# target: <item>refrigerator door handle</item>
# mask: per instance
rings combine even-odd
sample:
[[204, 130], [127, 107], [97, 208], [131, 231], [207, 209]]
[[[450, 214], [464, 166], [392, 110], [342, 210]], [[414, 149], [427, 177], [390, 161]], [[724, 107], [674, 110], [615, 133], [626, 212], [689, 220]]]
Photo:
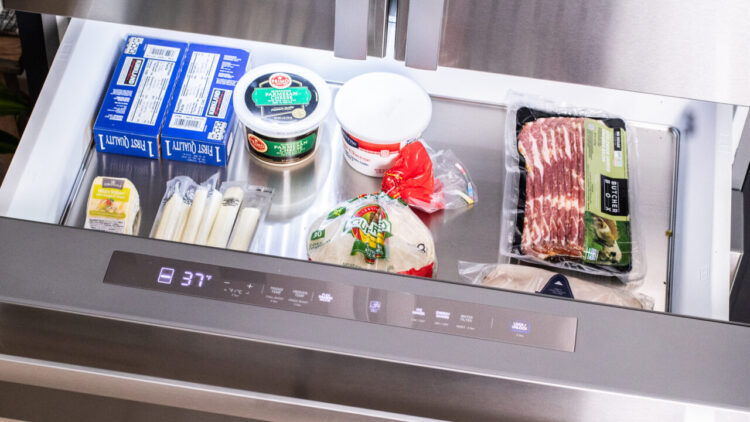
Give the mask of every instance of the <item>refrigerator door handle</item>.
[[335, 57], [364, 60], [367, 56], [369, 4], [369, 0], [336, 0], [335, 9], [334, 44], [334, 53]]
[[0, 381], [106, 397], [211, 413], [221, 415], [267, 420], [348, 421], [393, 421], [432, 420], [405, 415], [269, 394], [127, 373], [9, 355], [0, 353]]
[[443, 20], [444, 1], [430, 0], [410, 0], [409, 5], [408, 21], [406, 32], [405, 64], [410, 67], [428, 70], [436, 70], [440, 53], [440, 45]]

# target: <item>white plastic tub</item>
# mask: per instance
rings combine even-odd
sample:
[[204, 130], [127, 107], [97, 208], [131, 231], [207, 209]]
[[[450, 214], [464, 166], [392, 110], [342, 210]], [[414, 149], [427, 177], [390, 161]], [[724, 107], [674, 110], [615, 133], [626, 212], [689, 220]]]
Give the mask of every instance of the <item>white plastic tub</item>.
[[235, 88], [233, 102], [238, 118], [245, 128], [245, 138], [251, 154], [260, 160], [270, 164], [281, 165], [290, 165], [299, 163], [311, 158], [316, 151], [320, 124], [328, 114], [331, 103], [330, 89], [323, 79], [312, 71], [303, 67], [289, 64], [279, 63], [260, 66], [247, 73], [240, 79]]
[[417, 83], [406, 77], [392, 73], [381, 72], [363, 74], [352, 79], [342, 86], [337, 95], [334, 106], [337, 118], [342, 128], [345, 159], [354, 169], [369, 176], [382, 176], [392, 165], [401, 147], [409, 141], [419, 137], [429, 124], [432, 114], [432, 105], [429, 95]]

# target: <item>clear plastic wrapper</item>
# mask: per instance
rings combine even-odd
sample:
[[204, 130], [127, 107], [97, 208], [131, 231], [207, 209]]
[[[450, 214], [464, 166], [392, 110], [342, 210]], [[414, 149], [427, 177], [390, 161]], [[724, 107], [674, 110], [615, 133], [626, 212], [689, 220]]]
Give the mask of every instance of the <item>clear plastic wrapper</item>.
[[464, 166], [451, 150], [433, 150], [421, 139], [403, 146], [396, 160], [391, 168], [385, 172], [382, 183], [382, 191], [395, 198], [403, 199], [408, 205], [426, 212], [431, 213], [444, 209], [455, 209], [473, 205], [478, 199], [476, 188]]
[[509, 264], [485, 264], [459, 261], [459, 274], [465, 280], [473, 284], [523, 292], [542, 294], [639, 309], [653, 310], [654, 300], [649, 296], [634, 292], [623, 284], [617, 281], [592, 282], [530, 266]]
[[154, 238], [245, 251], [249, 250], [257, 228], [261, 225], [270, 206], [273, 190], [266, 187], [248, 185], [244, 182], [224, 182], [219, 190], [216, 187], [219, 176], [218, 172], [200, 185], [187, 176], [178, 176], [168, 181], [166, 190], [150, 234]]
[[264, 221], [271, 204], [271, 200], [273, 195], [273, 189], [268, 187], [249, 185], [239, 182], [225, 182], [222, 186], [223, 191], [234, 188], [238, 188], [242, 189], [242, 200], [238, 209], [237, 216], [227, 246], [230, 249], [242, 251], [249, 251], [257, 229]]
[[[223, 200], [223, 194], [217, 189], [213, 188], [209, 191], [206, 202], [198, 228], [198, 230], [195, 237], [191, 243], [199, 245], [206, 245], [208, 241], [208, 237]], [[186, 241], [190, 239], [185, 239]]]
[[[203, 212], [203, 208], [210, 193], [214, 190], [220, 175], [217, 173], [199, 185], [188, 176], [178, 176], [168, 181], [166, 190], [157, 213], [150, 237], [163, 240], [182, 241], [184, 233], [187, 238], [194, 238], [193, 231], [194, 224], [199, 223]], [[195, 199], [199, 200], [194, 204]]]
[[217, 213], [207, 240], [207, 245], [212, 247], [225, 248], [228, 244], [244, 194], [242, 186], [229, 186], [225, 183], [221, 188], [222, 200]]
[[352, 267], [427, 277], [432, 277], [436, 270], [436, 256], [434, 242], [430, 231], [413, 211], [402, 201], [393, 198], [382, 192], [377, 194], [366, 194], [338, 204], [336, 207], [313, 222], [307, 233], [307, 252], [310, 260]]
[[555, 103], [517, 94], [510, 94], [506, 124], [506, 174], [501, 225], [500, 254], [524, 261], [601, 276], [613, 276], [625, 282], [641, 280], [646, 271], [639, 224], [637, 170], [637, 139], [634, 130], [621, 119], [601, 111]]
[[465, 167], [451, 150], [441, 150], [435, 151], [427, 147], [431, 159], [432, 159], [436, 185], [436, 191], [442, 195], [443, 209], [456, 209], [474, 205], [478, 200], [478, 193], [475, 185]]

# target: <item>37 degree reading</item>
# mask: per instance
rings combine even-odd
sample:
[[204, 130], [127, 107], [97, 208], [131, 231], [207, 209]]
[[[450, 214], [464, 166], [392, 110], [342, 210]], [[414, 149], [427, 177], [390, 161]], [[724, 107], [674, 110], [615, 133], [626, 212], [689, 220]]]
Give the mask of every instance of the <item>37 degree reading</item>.
[[[189, 287], [195, 284], [198, 288], [203, 287], [204, 283], [209, 281], [213, 278], [211, 274], [205, 274], [201, 272], [196, 272], [185, 270], [182, 274], [180, 285], [185, 287]], [[161, 267], [157, 280], [158, 283], [171, 285], [174, 278], [175, 269], [170, 267]]]

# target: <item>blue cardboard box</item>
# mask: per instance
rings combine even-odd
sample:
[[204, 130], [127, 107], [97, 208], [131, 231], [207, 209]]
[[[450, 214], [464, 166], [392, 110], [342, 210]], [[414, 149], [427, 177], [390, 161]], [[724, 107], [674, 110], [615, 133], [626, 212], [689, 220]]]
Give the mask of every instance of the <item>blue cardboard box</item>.
[[159, 159], [159, 135], [167, 108], [185, 55], [187, 43], [163, 40], [132, 35], [128, 37], [110, 82], [94, 126], [95, 143], [97, 151]]
[[161, 154], [164, 159], [222, 166], [226, 166], [232, 143], [235, 124], [232, 97], [234, 87], [246, 71], [250, 57], [246, 50], [197, 44], [191, 44], [188, 48], [183, 66], [165, 120], [161, 135]]

